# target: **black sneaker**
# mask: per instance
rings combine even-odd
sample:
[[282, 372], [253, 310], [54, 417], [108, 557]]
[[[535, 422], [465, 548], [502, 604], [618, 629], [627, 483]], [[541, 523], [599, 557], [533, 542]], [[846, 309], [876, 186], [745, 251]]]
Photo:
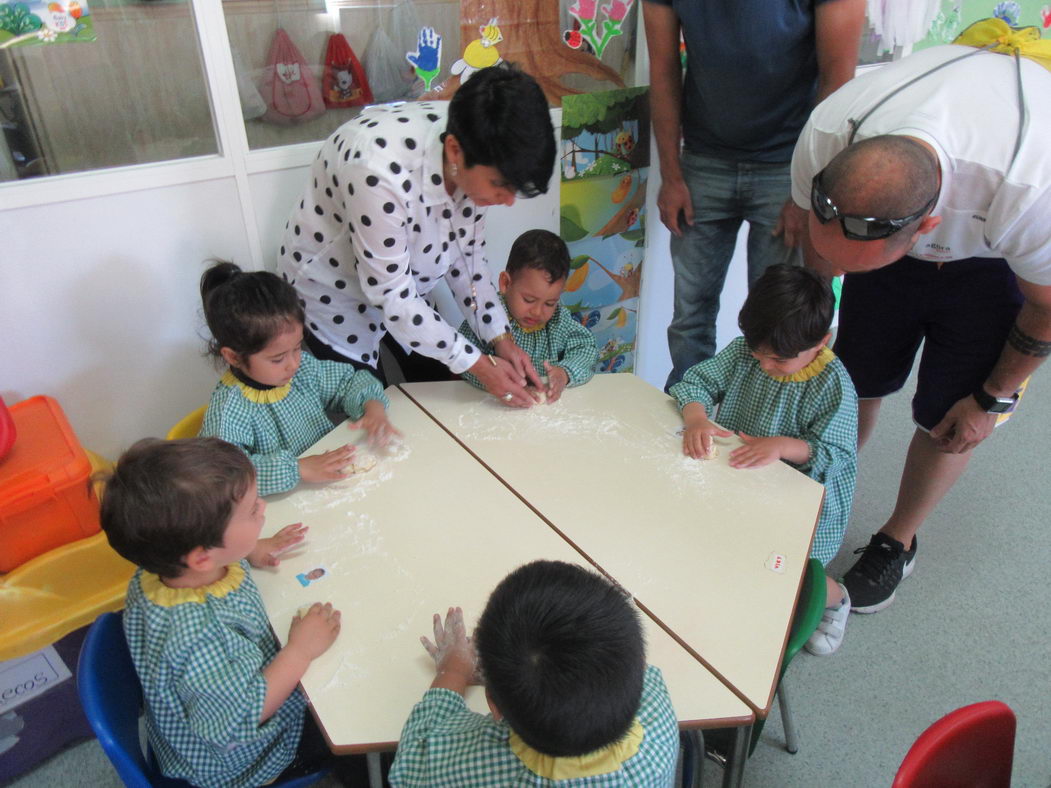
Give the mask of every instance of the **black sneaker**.
[[901, 543], [878, 531], [872, 536], [868, 545], [853, 552], [862, 556], [841, 580], [848, 590], [852, 605], [852, 611], [859, 613], [874, 613], [884, 609], [893, 602], [898, 584], [913, 571], [918, 540], [914, 539], [908, 552]]

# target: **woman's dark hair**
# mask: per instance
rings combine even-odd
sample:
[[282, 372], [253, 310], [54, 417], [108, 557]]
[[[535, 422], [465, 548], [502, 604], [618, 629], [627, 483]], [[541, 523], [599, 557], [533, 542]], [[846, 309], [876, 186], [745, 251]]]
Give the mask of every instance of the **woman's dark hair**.
[[170, 441], [148, 438], [137, 442], [122, 455], [107, 481], [101, 502], [101, 524], [113, 549], [124, 558], [150, 572], [170, 578], [179, 576], [186, 568], [182, 558], [198, 547], [209, 548], [221, 546], [235, 505], [254, 485], [255, 471], [247, 456], [238, 448], [217, 438], [194, 438]]
[[454, 135], [463, 150], [466, 167], [478, 165], [495, 167], [519, 195], [529, 198], [545, 193], [553, 171], [556, 153], [554, 133], [547, 101], [541, 88], [531, 76], [505, 63], [478, 71], [459, 87], [450, 102], [446, 132]]
[[551, 284], [568, 277], [570, 267], [570, 258], [566, 243], [557, 235], [549, 231], [541, 229], [534, 229], [523, 233], [513, 242], [505, 269], [511, 277], [527, 267], [543, 271]]
[[805, 350], [816, 347], [828, 333], [832, 322], [835, 303], [834, 295], [827, 281], [809, 269], [799, 266], [781, 264], [769, 267], [750, 289], [749, 294], [739, 315], [739, 326], [750, 349], [757, 350], [763, 346], [781, 358], [793, 358]]
[[645, 648], [638, 616], [625, 593], [600, 575], [573, 564], [554, 561], [534, 561], [513, 571], [493, 590], [473, 636], [489, 696], [514, 731], [533, 749], [551, 756], [574, 756], [589, 753], [623, 738], [639, 710], [645, 669]]
[[219, 261], [204, 272], [199, 282], [205, 319], [212, 336], [208, 346], [209, 354], [219, 357], [221, 347], [228, 347], [244, 359], [261, 350], [290, 323], [303, 324], [304, 312], [294, 288], [275, 274], [263, 271], [245, 272], [231, 262]]

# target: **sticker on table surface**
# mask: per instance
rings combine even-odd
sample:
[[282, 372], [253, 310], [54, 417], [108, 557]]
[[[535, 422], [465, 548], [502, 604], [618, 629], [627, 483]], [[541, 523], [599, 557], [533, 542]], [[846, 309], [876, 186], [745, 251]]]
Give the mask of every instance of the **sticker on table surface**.
[[326, 579], [329, 575], [329, 570], [321, 565], [309, 570], [309, 571], [297, 574], [296, 578], [303, 587], [307, 587], [312, 583]]
[[786, 567], [787, 561], [786, 557], [784, 555], [776, 553], [771, 553], [766, 562], [766, 568], [777, 573], [784, 573]]

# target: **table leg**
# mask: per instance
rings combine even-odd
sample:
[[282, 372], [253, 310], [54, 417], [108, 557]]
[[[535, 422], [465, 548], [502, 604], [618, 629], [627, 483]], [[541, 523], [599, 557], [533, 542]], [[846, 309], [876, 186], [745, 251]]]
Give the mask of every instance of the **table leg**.
[[745, 764], [748, 757], [748, 750], [752, 733], [752, 724], [734, 728], [733, 742], [728, 756], [723, 779], [723, 788], [742, 788]]
[[370, 788], [382, 788], [382, 776], [380, 758], [380, 752], [369, 752], [366, 754], [367, 762], [368, 776]]

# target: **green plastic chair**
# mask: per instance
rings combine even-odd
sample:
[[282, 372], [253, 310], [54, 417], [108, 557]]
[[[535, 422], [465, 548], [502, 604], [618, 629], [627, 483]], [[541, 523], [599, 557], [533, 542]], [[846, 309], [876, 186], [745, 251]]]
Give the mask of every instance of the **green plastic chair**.
[[[785, 671], [819, 625], [825, 609], [826, 592], [825, 571], [818, 559], [809, 558], [792, 622], [787, 645], [782, 663], [776, 692], [786, 740], [786, 750], [794, 755], [798, 750], [798, 742], [795, 725], [791, 713], [784, 681]], [[725, 755], [729, 748], [731, 738], [729, 729], [717, 729], [704, 732], [704, 743], [707, 757], [725, 766]], [[765, 724], [765, 719], [759, 719], [753, 725], [748, 757], [754, 752]]]

